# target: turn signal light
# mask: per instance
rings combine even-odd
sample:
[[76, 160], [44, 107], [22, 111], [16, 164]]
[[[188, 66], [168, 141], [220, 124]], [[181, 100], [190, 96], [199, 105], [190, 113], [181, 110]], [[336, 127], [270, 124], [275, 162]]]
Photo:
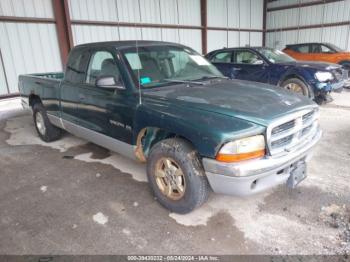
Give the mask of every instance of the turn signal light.
[[265, 156], [265, 149], [257, 151], [247, 153], [235, 154], [217, 154], [216, 159], [217, 161], [224, 162], [236, 162], [258, 158]]

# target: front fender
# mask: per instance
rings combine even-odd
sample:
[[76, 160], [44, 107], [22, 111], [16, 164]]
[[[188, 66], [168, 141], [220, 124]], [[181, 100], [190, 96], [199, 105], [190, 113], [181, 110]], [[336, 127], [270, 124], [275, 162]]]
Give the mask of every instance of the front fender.
[[152, 103], [152, 104], [144, 103], [138, 106], [134, 120], [134, 141], [136, 141], [138, 135], [141, 130], [147, 127], [159, 128], [177, 136], [183, 137], [192, 143], [202, 157], [215, 158], [217, 152], [224, 143], [240, 138], [258, 134], [264, 133], [266, 128], [250, 122], [220, 114], [191, 108], [187, 109], [182, 107], [171, 104]]
[[314, 77], [314, 73], [317, 71], [297, 68], [289, 68], [281, 77], [279, 82], [278, 85], [281, 85], [285, 80], [289, 78], [294, 77], [298, 78], [307, 84], [313, 87], [314, 87], [315, 78]]

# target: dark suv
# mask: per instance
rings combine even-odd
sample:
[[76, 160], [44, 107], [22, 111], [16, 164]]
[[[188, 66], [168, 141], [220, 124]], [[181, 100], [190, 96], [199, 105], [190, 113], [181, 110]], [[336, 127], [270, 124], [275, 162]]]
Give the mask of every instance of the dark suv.
[[226, 76], [232, 79], [236, 79], [247, 80], [266, 83], [277, 85], [290, 90], [304, 95], [316, 100], [318, 102], [323, 102], [327, 94], [333, 90], [341, 90], [347, 78], [347, 72], [338, 65], [334, 64], [314, 62], [299, 62], [281, 51], [274, 49], [263, 47], [245, 47], [243, 48], [228, 48], [212, 51], [206, 57]]

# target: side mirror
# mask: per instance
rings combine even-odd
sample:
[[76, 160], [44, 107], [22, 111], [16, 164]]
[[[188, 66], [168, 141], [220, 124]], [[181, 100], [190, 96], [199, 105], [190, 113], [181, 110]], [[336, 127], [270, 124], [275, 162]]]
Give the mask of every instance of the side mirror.
[[96, 81], [96, 86], [101, 88], [119, 90], [124, 90], [125, 88], [121, 82], [116, 80], [114, 76], [100, 76], [102, 77], [98, 77]]

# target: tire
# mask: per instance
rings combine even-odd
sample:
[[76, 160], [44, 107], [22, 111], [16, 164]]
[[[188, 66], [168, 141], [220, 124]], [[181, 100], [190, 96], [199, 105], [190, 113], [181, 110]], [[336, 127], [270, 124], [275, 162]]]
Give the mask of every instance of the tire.
[[[291, 91], [311, 98], [312, 97], [312, 93], [307, 85], [301, 80], [297, 78], [292, 78], [288, 79], [281, 84], [282, 89], [283, 88]], [[297, 86], [297, 90], [293, 89], [291, 89], [291, 85]]]
[[48, 117], [44, 108], [42, 104], [40, 103], [35, 103], [33, 106], [33, 118], [35, 127], [38, 134], [41, 139], [46, 142], [51, 142], [56, 140], [60, 138], [62, 133], [62, 131], [58, 128], [52, 125], [48, 118]]
[[[149, 154], [147, 164], [147, 174], [150, 187], [153, 193], [161, 205], [173, 212], [181, 214], [187, 214], [207, 201], [210, 189], [202, 164], [199, 159], [197, 151], [185, 140], [177, 138], [162, 140], [153, 146]], [[166, 190], [171, 186], [172, 190]], [[167, 194], [171, 191], [171, 195]]]

